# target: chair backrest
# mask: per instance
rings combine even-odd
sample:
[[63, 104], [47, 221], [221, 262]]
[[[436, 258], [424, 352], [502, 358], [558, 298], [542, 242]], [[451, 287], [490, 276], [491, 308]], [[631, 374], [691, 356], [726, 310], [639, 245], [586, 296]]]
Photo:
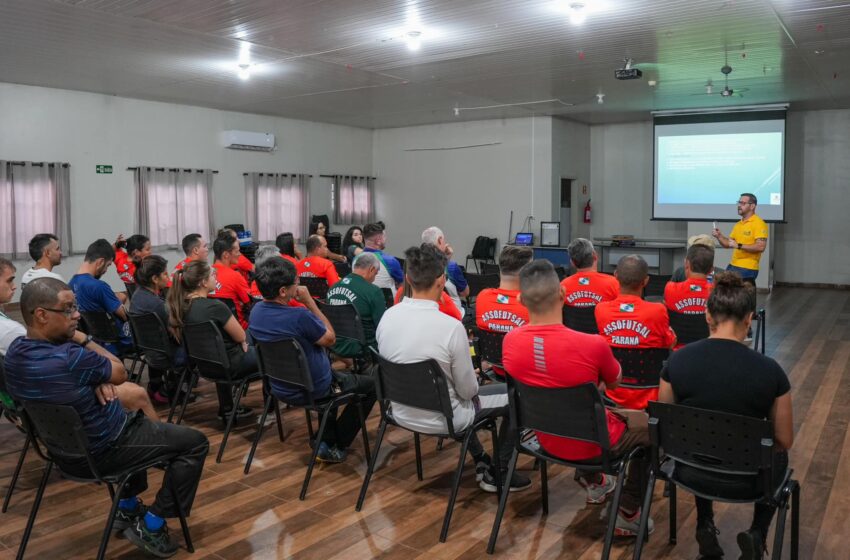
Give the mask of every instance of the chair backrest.
[[656, 465], [660, 456], [659, 449], [663, 449], [663, 454], [677, 461], [705, 471], [739, 475], [763, 475], [764, 490], [768, 496], [771, 492], [770, 474], [773, 458], [773, 429], [771, 423], [767, 420], [667, 403], [650, 401], [648, 410], [650, 417], [650, 436], [653, 448], [652, 460]]
[[125, 289], [129, 298], [132, 298], [136, 290], [137, 286], [135, 283], [124, 283], [125, 287]]
[[563, 310], [563, 321], [564, 325], [571, 329], [588, 334], [598, 334], [598, 328], [595, 316], [595, 306], [590, 306], [580, 307], [564, 305]]
[[[31, 435], [38, 438], [49, 453], [43, 458], [56, 461], [61, 465], [63, 461], [78, 461], [82, 459], [87, 459], [90, 468], [95, 478], [98, 478], [97, 470], [88, 451], [89, 442], [78, 413], [72, 406], [43, 403], [25, 400], [22, 404], [24, 422]], [[43, 453], [39, 448], [39, 454]]]
[[172, 367], [173, 349], [166, 326], [162, 322], [161, 318], [155, 313], [130, 313], [129, 318], [136, 347], [144, 353], [145, 359], [149, 366], [162, 369], [168, 369]]
[[676, 333], [678, 344], [687, 344], [706, 338], [710, 335], [705, 313], [697, 314], [687, 314], [675, 312], [668, 309], [668, 314], [671, 328]]
[[318, 307], [330, 322], [336, 335], [337, 339], [341, 338], [358, 342], [363, 350], [366, 351], [366, 339], [361, 318], [353, 304], [324, 303], [320, 301]]
[[500, 278], [498, 274], [484, 274], [466, 273], [465, 275], [469, 288], [469, 293], [468, 297], [472, 298], [478, 295], [483, 289], [490, 288], [497, 288], [500, 283]]
[[621, 387], [644, 389], [659, 387], [660, 373], [669, 354], [669, 349], [663, 348], [630, 348], [612, 347], [613, 355], [622, 366], [622, 376]]
[[97, 340], [104, 343], [116, 343], [120, 342], [120, 335], [114, 318], [110, 313], [103, 311], [81, 311], [82, 325], [82, 330]]
[[518, 433], [524, 429], [530, 429], [548, 434], [598, 444], [602, 452], [601, 461], [607, 470], [610, 465], [610, 440], [607, 425], [606, 413], [598, 388], [591, 383], [565, 388], [536, 387], [524, 384], [508, 374], [507, 378], [512, 427], [516, 427]]
[[672, 275], [659, 275], [649, 274], [649, 281], [644, 291], [644, 297], [654, 297], [663, 296], [665, 287], [667, 283], [672, 277]]
[[497, 238], [491, 238], [484, 236], [478, 236], [475, 240], [471, 255], [472, 258], [482, 260], [494, 259], [497, 242]]
[[208, 378], [226, 380], [230, 380], [232, 371], [229, 358], [227, 354], [222, 335], [219, 329], [212, 320], [195, 323], [187, 323], [182, 330], [182, 337], [186, 347], [187, 355], [198, 368], [201, 375]]
[[766, 320], [765, 309], [762, 308], [757, 311], [753, 319], [756, 323], [754, 342], [753, 348], [765, 355], [766, 351]]
[[208, 298], [213, 299], [220, 301], [225, 304], [231, 313], [234, 317], [238, 317], [237, 310], [237, 304], [234, 300], [230, 298], [213, 296], [212, 295]]
[[389, 308], [394, 305], [394, 294], [392, 290], [388, 288], [381, 288], [385, 302], [386, 307]]
[[345, 262], [334, 262], [334, 266], [336, 271], [340, 278], [344, 278], [346, 276], [351, 273], [352, 270], [350, 265]]
[[337, 254], [341, 254], [342, 233], [337, 232], [326, 232], [325, 239], [326, 237], [327, 246], [329, 251]]
[[498, 264], [492, 263], [482, 263], [482, 274], [487, 275], [494, 275], [498, 276], [500, 273], [500, 269]]
[[312, 297], [319, 299], [326, 299], [329, 286], [324, 278], [304, 276], [300, 276], [299, 279], [300, 284], [306, 287]]
[[567, 270], [565, 267], [561, 266], [555, 266], [555, 271], [558, 277], [559, 281], [563, 280], [569, 275]]
[[502, 347], [505, 333], [478, 330], [478, 353], [481, 358], [499, 367], [502, 367]]
[[260, 373], [268, 378], [303, 388], [309, 405], [313, 405], [313, 382], [306, 356], [297, 340], [289, 338], [271, 342], [256, 342], [256, 348]]
[[402, 364], [389, 361], [379, 354], [376, 355], [379, 366], [377, 370], [376, 387], [377, 398], [386, 404], [390, 401], [394, 403], [418, 408], [429, 411], [440, 413], [445, 416], [449, 434], [453, 436], [452, 407], [448, 390], [448, 382], [439, 364], [433, 359], [421, 362]]

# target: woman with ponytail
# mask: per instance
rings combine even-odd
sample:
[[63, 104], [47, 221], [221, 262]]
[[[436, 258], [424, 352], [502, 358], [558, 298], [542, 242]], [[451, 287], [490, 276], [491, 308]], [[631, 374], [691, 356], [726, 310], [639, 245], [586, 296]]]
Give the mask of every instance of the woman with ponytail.
[[[792, 404], [789, 379], [777, 362], [747, 347], [744, 343], [756, 306], [755, 289], [735, 272], [720, 272], [715, 276], [713, 289], [707, 301], [706, 319], [710, 330], [710, 338], [689, 344], [672, 354], [662, 374], [659, 391], [659, 401], [771, 420], [774, 432], [774, 484], [781, 484], [788, 462], [787, 452], [793, 444]], [[759, 483], [753, 476], [712, 476], [684, 465], [677, 465], [677, 475], [694, 489], [704, 488], [708, 494], [722, 487], [726, 495], [740, 492], [742, 497], [758, 494]], [[737, 539], [743, 560], [761, 559], [765, 549], [765, 541], [775, 509], [771, 505], [756, 503], [751, 528], [738, 534]], [[712, 501], [696, 496], [697, 516], [696, 538], [701, 557], [716, 557], [724, 555], [717, 538], [718, 531], [714, 525]]]
[[[213, 321], [220, 331], [231, 365], [234, 377], [240, 377], [256, 372], [258, 368], [254, 347], [248, 345], [246, 333], [237, 320], [222, 301], [206, 296], [216, 288], [215, 270], [205, 261], [192, 261], [182, 269], [176, 272], [167, 299], [171, 327], [178, 338], [182, 338], [182, 329], [186, 324]], [[225, 421], [232, 408], [233, 404], [230, 388], [223, 384], [217, 384], [219, 403], [219, 418]], [[238, 417], [250, 415], [252, 411], [246, 407], [241, 407], [237, 412]]]

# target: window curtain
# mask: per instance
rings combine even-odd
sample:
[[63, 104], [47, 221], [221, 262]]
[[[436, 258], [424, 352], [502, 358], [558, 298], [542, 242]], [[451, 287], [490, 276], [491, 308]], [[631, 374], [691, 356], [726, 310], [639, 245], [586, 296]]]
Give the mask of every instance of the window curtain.
[[342, 175], [337, 175], [333, 177], [334, 185], [334, 224], [365, 224], [374, 221], [374, 179], [370, 177], [365, 177]]
[[308, 237], [310, 204], [309, 183], [309, 176], [304, 174], [261, 173], [252, 172], [244, 174], [246, 216], [245, 221], [247, 229], [251, 230], [255, 241], [264, 242], [274, 242], [278, 234], [285, 232], [292, 232], [298, 242], [303, 242]]
[[179, 247], [184, 236], [190, 233], [199, 233], [208, 239], [212, 239], [213, 231], [212, 219], [213, 215], [212, 196], [213, 174], [211, 169], [199, 170], [167, 169], [147, 167], [139, 167], [134, 172], [136, 207], [135, 231], [151, 238], [151, 246], [158, 248], [172, 248]]
[[60, 246], [64, 253], [71, 254], [72, 244], [70, 225], [70, 170], [68, 164], [54, 163], [13, 162], [0, 160], [0, 254], [13, 259], [29, 259], [28, 246], [30, 240], [36, 233], [53, 233], [59, 238]]

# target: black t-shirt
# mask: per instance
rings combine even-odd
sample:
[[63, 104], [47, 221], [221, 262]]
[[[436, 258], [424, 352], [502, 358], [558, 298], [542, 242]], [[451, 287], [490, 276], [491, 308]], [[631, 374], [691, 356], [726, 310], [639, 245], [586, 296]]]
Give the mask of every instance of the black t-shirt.
[[709, 338], [689, 344], [671, 355], [661, 375], [663, 379], [671, 384], [675, 397], [676, 403], [688, 406], [731, 413], [763, 419], [767, 418], [775, 400], [790, 390], [788, 377], [776, 361], [757, 352], [734, 340]]
[[144, 287], [139, 286], [130, 301], [130, 313], [139, 314], [153, 313], [158, 315], [163, 325], [167, 327], [169, 324], [169, 320], [164, 298], [160, 295], [158, 295]]
[[214, 298], [197, 298], [191, 300], [189, 309], [184, 319], [184, 324], [202, 322], [212, 320], [220, 330], [226, 351], [231, 362], [232, 368], [238, 368], [245, 353], [242, 348], [241, 344], [234, 341], [224, 329], [224, 325], [234, 316], [225, 303]]

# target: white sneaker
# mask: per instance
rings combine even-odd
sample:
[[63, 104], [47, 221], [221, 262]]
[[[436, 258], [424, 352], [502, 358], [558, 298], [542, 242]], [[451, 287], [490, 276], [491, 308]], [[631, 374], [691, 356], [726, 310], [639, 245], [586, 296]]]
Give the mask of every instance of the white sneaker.
[[[621, 509], [619, 509], [617, 515], [615, 526], [614, 535], [617, 536], [633, 537], [637, 535], [640, 521], [641, 511], [639, 510], [629, 517], [626, 517]], [[647, 529], [649, 534], [653, 533], [654, 529], [654, 523], [651, 517], [648, 520]]]
[[603, 504], [609, 495], [615, 491], [617, 479], [614, 477], [602, 474], [602, 482], [597, 484], [595, 483], [588, 483], [584, 477], [578, 479], [579, 484], [585, 488], [587, 493], [586, 504]]

